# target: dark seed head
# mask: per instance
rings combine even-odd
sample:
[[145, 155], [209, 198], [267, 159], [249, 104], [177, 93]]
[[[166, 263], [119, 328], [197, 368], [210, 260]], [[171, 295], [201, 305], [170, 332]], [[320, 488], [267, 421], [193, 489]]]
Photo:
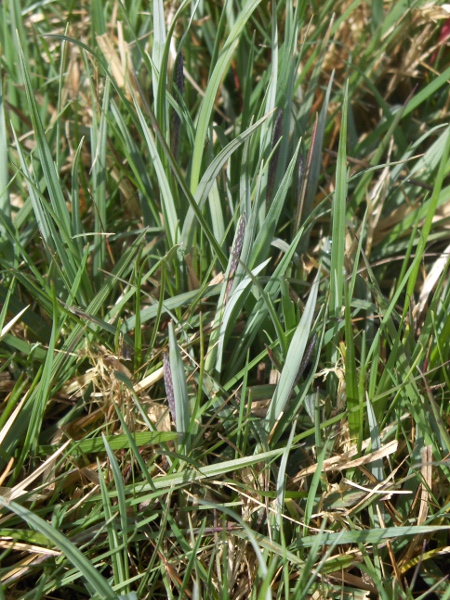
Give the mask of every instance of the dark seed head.
[[165, 389], [167, 397], [169, 408], [173, 421], [176, 427], [176, 420], [175, 399], [173, 386], [173, 382], [170, 364], [167, 354], [164, 354], [163, 357], [164, 379]]
[[173, 84], [177, 89], [180, 95], [182, 95], [184, 91], [185, 80], [184, 79], [184, 57], [182, 52], [178, 52], [175, 62], [173, 76]]
[[[267, 200], [271, 200], [275, 181], [277, 167], [279, 156], [280, 147], [278, 146], [271, 158], [269, 168], [267, 188]], [[277, 115], [274, 126], [272, 140], [272, 150], [278, 143], [280, 139], [282, 134], [283, 116], [283, 110], [280, 109]]]
[[233, 280], [237, 269], [242, 251], [245, 233], [246, 223], [246, 214], [247, 213], [243, 212], [240, 218], [237, 229], [232, 249], [231, 261], [226, 292], [225, 297], [225, 305], [228, 301], [229, 296], [233, 284]]
[[[184, 70], [183, 72], [184, 58], [182, 52], [179, 52], [176, 59], [174, 67], [172, 89], [173, 95], [176, 96], [175, 90], [177, 90], [180, 96], [183, 94], [185, 81], [184, 80]], [[176, 110], [172, 108], [171, 125], [171, 150], [174, 157], [177, 158], [178, 156], [179, 145], [180, 129], [181, 122], [180, 117]]]

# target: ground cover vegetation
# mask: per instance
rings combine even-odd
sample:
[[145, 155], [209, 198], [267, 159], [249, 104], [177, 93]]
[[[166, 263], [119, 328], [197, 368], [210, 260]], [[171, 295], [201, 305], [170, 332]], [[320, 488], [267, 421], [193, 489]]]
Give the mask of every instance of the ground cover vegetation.
[[450, 177], [448, 6], [417, 0], [391, 2], [278, 0], [78, 2], [7, 0], [0, 4], [0, 598], [209, 598], [214, 599], [449, 598], [449, 426], [450, 298], [449, 259]]

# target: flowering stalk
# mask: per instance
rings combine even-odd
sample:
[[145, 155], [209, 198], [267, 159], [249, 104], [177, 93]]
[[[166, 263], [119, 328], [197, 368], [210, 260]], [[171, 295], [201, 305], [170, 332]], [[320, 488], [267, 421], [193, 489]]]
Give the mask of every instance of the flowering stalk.
[[163, 356], [164, 382], [169, 408], [173, 421], [176, 427], [176, 421], [175, 398], [173, 384], [172, 374], [169, 359], [166, 353]]
[[[279, 144], [272, 156], [269, 166], [267, 189], [266, 197], [268, 202], [272, 199], [272, 195], [275, 182], [276, 173], [280, 149]], [[282, 134], [283, 116], [283, 110], [280, 109], [276, 118], [273, 131], [272, 144], [272, 151], [278, 143], [280, 139]]]
[[235, 238], [232, 249], [231, 258], [231, 263], [229, 272], [228, 277], [228, 282], [225, 297], [225, 305], [228, 301], [229, 297], [232, 287], [234, 279], [235, 274], [238, 266], [242, 250], [245, 232], [246, 222], [246, 213], [244, 212], [241, 216], [239, 221], [237, 230]]
[[[176, 58], [173, 74], [172, 89], [173, 95], [175, 96], [174, 90], [177, 89], [179, 95], [182, 96], [184, 89], [184, 70], [183, 72], [184, 60], [183, 53], [179, 52]], [[171, 128], [171, 150], [174, 158], [178, 158], [179, 144], [179, 138], [181, 122], [180, 116], [176, 110], [172, 107]]]

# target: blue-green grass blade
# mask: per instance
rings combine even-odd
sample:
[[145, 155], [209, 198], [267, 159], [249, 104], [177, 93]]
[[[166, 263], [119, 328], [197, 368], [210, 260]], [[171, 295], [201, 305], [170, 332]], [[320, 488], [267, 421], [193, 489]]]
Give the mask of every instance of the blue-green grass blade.
[[83, 251], [83, 242], [82, 235], [84, 231], [81, 221], [80, 201], [79, 190], [79, 176], [80, 160], [84, 139], [82, 138], [75, 152], [72, 165], [72, 179], [71, 202], [71, 215], [72, 221], [71, 226], [74, 239], [80, 253], [80, 255]]
[[[269, 262], [269, 259], [251, 271], [252, 277], [247, 276], [241, 281], [232, 293], [223, 313], [218, 312], [219, 317], [215, 323], [217, 326], [217, 335], [211, 334], [210, 343], [210, 348], [206, 367], [208, 368], [213, 355], [216, 354], [215, 369], [220, 373], [222, 369], [223, 354], [230, 334], [237, 320], [238, 316], [241, 312], [251, 287], [253, 278], [256, 278], [259, 273], [262, 272]], [[219, 308], [221, 305], [219, 298]]]
[[284, 452], [281, 459], [280, 466], [277, 476], [276, 493], [277, 493], [276, 504], [276, 519], [278, 531], [281, 532], [282, 526], [282, 515], [285, 508], [286, 482], [288, 460], [292, 447], [295, 432], [297, 424], [297, 419], [295, 418], [292, 423], [290, 434], [284, 449]]
[[13, 130], [13, 134], [17, 150], [22, 173], [26, 181], [29, 193], [30, 204], [32, 208], [37, 225], [44, 240], [49, 247], [52, 247], [53, 243], [53, 239], [47, 214], [41, 202], [40, 195], [36, 186], [33, 181], [32, 175], [27, 164], [18, 139], [15, 130]]
[[104, 11], [105, 11], [105, 4], [100, 0], [93, 0], [91, 6], [92, 28], [92, 32], [93, 36], [105, 34], [106, 30], [106, 23]]
[[[160, 75], [162, 71], [162, 63], [164, 55], [164, 50], [166, 38], [165, 14], [163, 0], [153, 0], [153, 33], [152, 56], [152, 68], [153, 66], [152, 78], [154, 98], [158, 98], [158, 88], [159, 84], [166, 85], [165, 81], [160, 81]], [[163, 122], [161, 114], [155, 113], [161, 126]], [[160, 110], [164, 107], [160, 106]]]
[[169, 356], [175, 402], [176, 428], [179, 433], [185, 436], [188, 432], [191, 418], [188, 391], [184, 366], [175, 333], [172, 321], [169, 325]]
[[[269, 308], [266, 304], [264, 296], [260, 296], [251, 312], [247, 317], [247, 323], [234, 351], [234, 369], [233, 373], [226, 373], [232, 382], [237, 370], [244, 360], [247, 352], [260, 329], [269, 312]], [[271, 300], [274, 303], [280, 291], [281, 280], [286, 274], [292, 263], [293, 258], [304, 231], [303, 226], [297, 233], [288, 250], [284, 255], [269, 280], [264, 289], [265, 293]]]
[[[265, 113], [272, 113], [277, 108], [276, 104], [277, 100], [279, 62], [278, 43], [278, 30], [276, 12], [276, 5], [272, 3], [271, 10], [271, 49], [272, 59], [270, 63], [270, 75], [265, 98], [264, 109]], [[272, 132], [277, 115], [275, 113], [274, 118], [271, 122], [267, 122], [261, 129], [259, 155], [261, 159], [265, 158], [267, 161], [272, 145]], [[268, 184], [268, 171], [266, 168], [263, 173], [262, 185], [262, 189], [266, 191]], [[261, 201], [259, 214], [261, 222], [265, 218], [266, 208], [264, 201]]]
[[[377, 546], [390, 540], [402, 540], [417, 535], [431, 535], [440, 532], [444, 534], [450, 530], [450, 526], [430, 525], [424, 525], [420, 526], [409, 526], [391, 527], [371, 529], [335, 532], [324, 532], [320, 534], [320, 540], [321, 546], [326, 546], [336, 543], [337, 539], [339, 544], [370, 544]], [[317, 535], [312, 535], [301, 538], [293, 543], [293, 547], [298, 549], [303, 548], [311, 548], [317, 541]]]
[[[213, 183], [208, 196], [208, 202], [213, 234], [218, 241], [225, 239], [226, 234], [226, 230], [224, 214], [223, 202], [216, 179]], [[223, 246], [222, 246], [226, 252], [226, 247]]]
[[270, 208], [259, 232], [252, 246], [251, 254], [249, 260], [249, 265], [251, 266], [264, 260], [269, 252], [271, 240], [273, 240], [276, 228], [283, 210], [289, 188], [292, 182], [293, 175], [301, 142], [299, 142], [294, 154], [284, 175], [273, 200], [270, 204]]
[[93, 157], [92, 172], [92, 197], [95, 209], [94, 226], [93, 261], [93, 276], [98, 285], [104, 276], [102, 271], [105, 267], [106, 253], [107, 214], [106, 207], [106, 154], [107, 132], [107, 115], [109, 111], [111, 79], [106, 79], [103, 95], [101, 111], [99, 122], [97, 126], [97, 118], [93, 118], [93, 123], [91, 129], [91, 152]]
[[[348, 81], [345, 90], [342, 111], [340, 135], [336, 173], [336, 188], [332, 203], [332, 218], [330, 284], [329, 315], [331, 322], [330, 329], [333, 334], [333, 341], [328, 348], [328, 360], [333, 368], [338, 362], [339, 328], [339, 320], [341, 319], [344, 302], [344, 289], [345, 267], [344, 262], [346, 227], [347, 193], [347, 154], [346, 150], [347, 142], [348, 89]], [[337, 378], [332, 376], [327, 378], [328, 390], [334, 402], [337, 390]]]
[[291, 342], [280, 378], [275, 390], [274, 395], [269, 404], [267, 415], [267, 423], [270, 432], [273, 427], [284, 411], [289, 400], [297, 377], [310, 334], [315, 313], [319, 281], [317, 277], [311, 287], [309, 296], [302, 316]]
[[[157, 72], [157, 78], [153, 82], [154, 92], [157, 99], [156, 116], [159, 124], [163, 132], [166, 132], [168, 114], [167, 113], [168, 104], [166, 100], [167, 96], [167, 75], [168, 59], [174, 31], [184, 10], [191, 2], [191, 0], [183, 0], [176, 12], [172, 20], [166, 36], [164, 17], [163, 2], [159, 0], [154, 0], [154, 27], [155, 45], [153, 46], [152, 63], [153, 70]], [[183, 38], [178, 46], [178, 53], [182, 50], [185, 37], [189, 34], [190, 27], [195, 14], [195, 8], [194, 8], [188, 25], [183, 32]], [[156, 82], [157, 84], [157, 95], [156, 92]]]
[[9, 181], [10, 181], [8, 169], [8, 149], [5, 116], [5, 100], [3, 92], [2, 73], [0, 70], [0, 213], [1, 217], [0, 222], [0, 232], [4, 235], [5, 233], [2, 227], [1, 219], [11, 220], [11, 209], [9, 193]]

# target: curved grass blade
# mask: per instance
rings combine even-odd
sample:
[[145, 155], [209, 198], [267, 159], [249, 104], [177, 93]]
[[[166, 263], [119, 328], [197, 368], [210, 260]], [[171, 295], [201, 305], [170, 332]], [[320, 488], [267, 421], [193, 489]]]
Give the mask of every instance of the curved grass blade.
[[[69, 213], [47, 140], [34, 95], [26, 63], [22, 52], [20, 49], [20, 58], [26, 93], [37, 144], [42, 169], [50, 198], [51, 207], [54, 213], [58, 229], [50, 231], [49, 226], [50, 217], [49, 212], [40, 201], [35, 199], [41, 206], [40, 213], [47, 213], [45, 217], [41, 216], [41, 222], [44, 227], [45, 219], [48, 225], [44, 229], [49, 245], [57, 249], [69, 281], [75, 277], [75, 266], [81, 259], [77, 248], [72, 239], [71, 221]], [[30, 188], [30, 195], [36, 197], [38, 193], [33, 194]], [[59, 242], [61, 237], [64, 243]], [[30, 183], [34, 179], [30, 177]]]
[[69, 562], [79, 571], [80, 576], [86, 580], [88, 588], [106, 600], [117, 600], [118, 597], [108, 583], [86, 557], [74, 544], [55, 528], [43, 519], [14, 501], [10, 501], [0, 495], [0, 505], [13, 512], [20, 518], [27, 522], [30, 527], [44, 536], [60, 549]]
[[[201, 210], [218, 175], [226, 162], [230, 157], [266, 120], [271, 115], [265, 115], [245, 131], [228, 143], [211, 162], [197, 186], [194, 196], [197, 210]], [[197, 211], [191, 205], [184, 221], [182, 230], [181, 239], [187, 251], [191, 250], [195, 228], [194, 223]]]
[[179, 433], [184, 435], [188, 433], [190, 422], [190, 410], [188, 392], [184, 367], [174, 330], [173, 323], [169, 322], [169, 355], [170, 369], [172, 382], [176, 420], [175, 419], [176, 428]]
[[[218, 325], [217, 329], [213, 329], [210, 341], [210, 349], [208, 356], [207, 367], [211, 364], [212, 357], [217, 353], [217, 357], [215, 362], [217, 372], [222, 371], [222, 362], [225, 345], [232, 328], [236, 323], [238, 315], [241, 311], [250, 289], [253, 279], [247, 276], [238, 284], [228, 302], [221, 318], [219, 317], [220, 323], [214, 322]], [[271, 261], [267, 260], [251, 271], [251, 276], [256, 277], [267, 265]], [[219, 300], [219, 307], [221, 305]]]
[[207, 133], [216, 96], [221, 82], [224, 77], [236, 45], [243, 30], [249, 18], [261, 1], [262, 0], [249, 0], [241, 10], [231, 31], [225, 43], [209, 80], [202, 103], [197, 123], [197, 129], [194, 143], [190, 184], [191, 193], [195, 194], [199, 182]]
[[269, 430], [270, 432], [284, 411], [293, 389], [302, 362], [309, 338], [315, 312], [318, 290], [319, 280], [318, 275], [312, 285], [310, 293], [301, 319], [292, 339], [281, 375], [268, 409], [267, 420]]
[[251, 249], [251, 255], [249, 261], [251, 266], [264, 260], [269, 252], [270, 244], [274, 237], [276, 227], [280, 218], [286, 200], [288, 189], [291, 184], [298, 154], [300, 150], [301, 142], [300, 141], [285, 173], [273, 200], [270, 204], [269, 210], [262, 226]]

